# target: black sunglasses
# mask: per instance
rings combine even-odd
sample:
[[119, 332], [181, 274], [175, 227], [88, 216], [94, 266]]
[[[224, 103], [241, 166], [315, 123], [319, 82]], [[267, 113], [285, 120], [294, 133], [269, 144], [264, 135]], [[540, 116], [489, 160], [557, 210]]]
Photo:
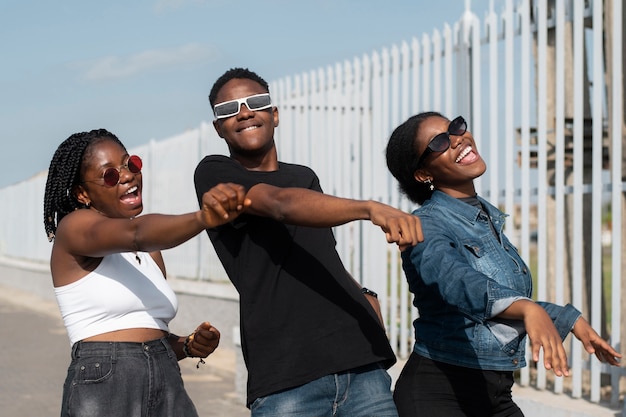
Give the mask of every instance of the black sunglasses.
[[461, 115], [450, 122], [447, 131], [439, 134], [432, 138], [417, 163], [417, 168], [421, 167], [427, 157], [434, 152], [445, 152], [449, 147], [451, 142], [450, 139], [450, 135], [461, 136], [467, 131], [467, 124], [465, 120]]

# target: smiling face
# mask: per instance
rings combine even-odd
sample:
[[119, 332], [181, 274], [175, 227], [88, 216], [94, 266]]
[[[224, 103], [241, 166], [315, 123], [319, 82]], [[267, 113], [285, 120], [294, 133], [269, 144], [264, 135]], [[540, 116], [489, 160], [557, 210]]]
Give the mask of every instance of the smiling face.
[[[116, 218], [130, 218], [139, 215], [143, 209], [141, 192], [142, 188], [142, 172], [133, 173], [127, 167], [129, 156], [126, 150], [114, 141], [105, 140], [95, 144], [85, 153], [81, 170], [81, 184], [76, 187], [75, 193], [76, 197], [81, 203], [86, 204], [109, 217]], [[119, 182], [113, 186], [106, 185], [103, 178], [105, 172], [109, 167], [119, 170]]]
[[[487, 166], [477, 151], [473, 136], [467, 131], [459, 136], [450, 134], [450, 147], [442, 152], [434, 152], [426, 157], [421, 167], [415, 173], [415, 179], [421, 183], [430, 180], [437, 189], [457, 198], [476, 195], [473, 180], [483, 174]], [[424, 153], [430, 141], [437, 135], [448, 131], [450, 123], [448, 119], [437, 116], [432, 116], [422, 122], [415, 138], [415, 145], [419, 156]]]
[[[248, 169], [265, 170], [277, 170], [277, 159], [274, 140], [274, 129], [279, 123], [277, 107], [272, 107], [264, 110], [252, 111], [244, 104], [240, 104], [240, 112], [232, 116], [214, 121], [214, 126], [217, 132], [227, 143], [232, 157], [237, 160]], [[266, 89], [255, 81], [245, 78], [233, 78], [222, 87], [217, 94], [215, 104], [243, 98], [258, 94], [267, 93]]]

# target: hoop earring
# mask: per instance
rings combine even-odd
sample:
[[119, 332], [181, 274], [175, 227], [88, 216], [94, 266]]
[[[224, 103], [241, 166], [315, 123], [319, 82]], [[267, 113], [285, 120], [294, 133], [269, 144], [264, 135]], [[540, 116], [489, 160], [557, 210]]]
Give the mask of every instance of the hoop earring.
[[89, 209], [91, 205], [91, 202], [90, 201], [85, 203], [85, 207]]

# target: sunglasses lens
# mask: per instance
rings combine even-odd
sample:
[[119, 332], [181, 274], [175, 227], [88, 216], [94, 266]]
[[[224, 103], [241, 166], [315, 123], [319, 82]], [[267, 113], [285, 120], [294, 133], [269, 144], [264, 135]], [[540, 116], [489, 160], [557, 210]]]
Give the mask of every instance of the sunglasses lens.
[[130, 172], [135, 174], [140, 172], [142, 168], [142, 161], [140, 157], [136, 155], [131, 155], [128, 160], [128, 161], [127, 165]]
[[461, 117], [458, 117], [452, 121], [449, 126], [448, 131], [451, 134], [458, 136], [462, 135], [466, 132], [467, 128], [467, 124], [465, 120]]
[[434, 137], [431, 141], [428, 146], [433, 152], [442, 152], [446, 150], [450, 146], [450, 141], [449, 137], [447, 133], [441, 133]]
[[233, 115], [238, 113], [239, 109], [239, 105], [238, 101], [234, 100], [235, 101], [231, 101], [219, 104], [214, 107], [214, 112], [216, 117], [225, 117]]
[[265, 94], [261, 95], [250, 97], [246, 100], [247, 107], [251, 110], [258, 110], [266, 108], [271, 105], [271, 100], [269, 94]]
[[104, 182], [106, 185], [111, 187], [117, 185], [119, 181], [119, 173], [117, 169], [113, 168], [108, 168], [104, 173], [103, 178]]

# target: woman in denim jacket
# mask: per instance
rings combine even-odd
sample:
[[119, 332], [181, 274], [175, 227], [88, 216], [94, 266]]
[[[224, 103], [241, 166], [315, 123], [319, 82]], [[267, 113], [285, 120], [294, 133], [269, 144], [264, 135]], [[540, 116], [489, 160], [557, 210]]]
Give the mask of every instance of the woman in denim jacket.
[[395, 129], [388, 143], [386, 154], [388, 167], [409, 199], [422, 206], [413, 213], [420, 217], [425, 241], [402, 253], [403, 268], [420, 315], [414, 323], [416, 339], [414, 349], [401, 374], [395, 388], [394, 397], [400, 416], [523, 416], [522, 412], [512, 400], [513, 371], [525, 365], [525, 336], [530, 336], [533, 361], [539, 361], [539, 352], [543, 347], [544, 365], [558, 376], [569, 376], [566, 353], [562, 342], [571, 330], [588, 352], [596, 354], [599, 360], [618, 366], [620, 355], [590, 327], [579, 311], [571, 305], [561, 306], [532, 300], [532, 281], [529, 269], [503, 232], [505, 214], [476, 194], [473, 180], [485, 172], [486, 167], [462, 116], [450, 121], [439, 113], [427, 112], [412, 117]]

